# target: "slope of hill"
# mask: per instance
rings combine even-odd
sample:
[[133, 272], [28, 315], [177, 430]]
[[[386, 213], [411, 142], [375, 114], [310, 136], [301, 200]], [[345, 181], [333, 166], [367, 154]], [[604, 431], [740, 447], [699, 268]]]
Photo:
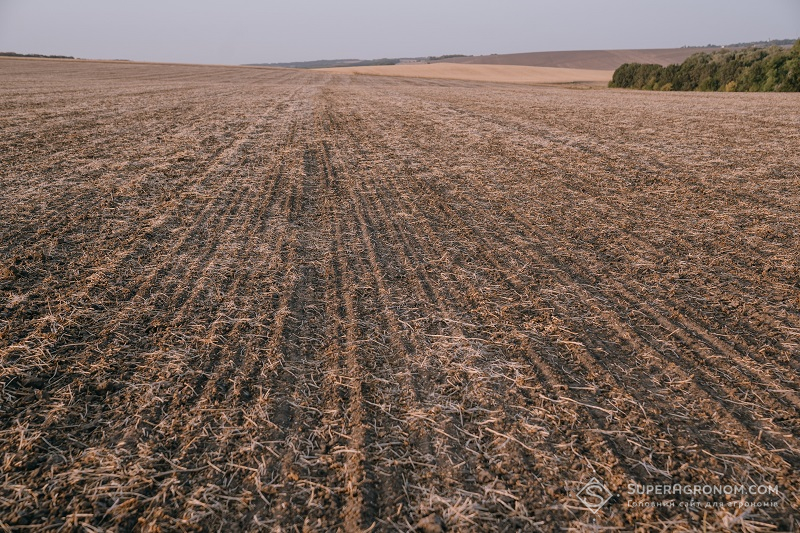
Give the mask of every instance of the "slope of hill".
[[626, 63], [638, 63], [667, 65], [682, 62], [694, 53], [717, 49], [713, 47], [690, 47], [692, 48], [613, 50], [556, 51], [507, 54], [498, 54], [483, 56], [472, 56], [456, 58], [449, 58], [436, 63], [484, 64], [489, 65], [511, 65], [562, 68], [600, 70], [613, 70]]
[[728, 48], [739, 48], [781, 46], [791, 47], [796, 39], [783, 39], [730, 44], [675, 48], [650, 49], [554, 51], [483, 55], [478, 56], [455, 54], [421, 57], [403, 57], [368, 59], [334, 59], [273, 63], [250, 63], [243, 66], [265, 66], [287, 68], [313, 69], [345, 67], [378, 66], [411, 63], [451, 63], [528, 66], [598, 70], [614, 70], [625, 63], [659, 64], [663, 66], [682, 62], [694, 53], [711, 51]]

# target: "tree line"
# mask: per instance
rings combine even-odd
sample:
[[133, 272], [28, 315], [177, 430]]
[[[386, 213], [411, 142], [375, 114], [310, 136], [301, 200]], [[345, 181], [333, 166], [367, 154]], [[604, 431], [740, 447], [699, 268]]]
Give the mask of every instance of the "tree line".
[[68, 59], [76, 59], [72, 56], [58, 55], [30, 54], [26, 54], [13, 52], [0, 52], [0, 56], [9, 57], [34, 58], [45, 58]]
[[765, 48], [751, 48], [740, 50], [722, 50], [711, 53], [702, 52], [692, 55], [681, 64], [675, 64], [664, 67], [656, 64], [625, 63], [615, 70], [609, 87], [672, 91], [800, 91], [800, 39], [789, 49], [776, 46]]

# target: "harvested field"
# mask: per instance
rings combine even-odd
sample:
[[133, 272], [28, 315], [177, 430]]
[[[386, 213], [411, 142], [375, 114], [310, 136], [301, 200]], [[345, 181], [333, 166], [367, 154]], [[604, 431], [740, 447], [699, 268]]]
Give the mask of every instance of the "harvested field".
[[435, 63], [433, 64], [404, 64], [384, 66], [342, 67], [321, 69], [317, 70], [338, 74], [351, 74], [381, 76], [391, 76], [505, 83], [542, 84], [564, 84], [571, 83], [592, 84], [606, 86], [613, 76], [613, 70], [594, 70], [506, 65], [462, 64]]
[[[0, 480], [0, 530], [214, 531], [267, 530], [577, 531], [610, 528], [644, 531], [797, 531], [800, 507], [800, 96], [794, 94], [668, 93], [580, 89], [331, 74], [274, 69], [0, 59]], [[628, 495], [630, 484], [731, 487], [746, 494]], [[578, 492], [594, 477], [615, 495], [595, 515], [579, 501]], [[600, 493], [597, 487], [582, 494], [591, 505]]]

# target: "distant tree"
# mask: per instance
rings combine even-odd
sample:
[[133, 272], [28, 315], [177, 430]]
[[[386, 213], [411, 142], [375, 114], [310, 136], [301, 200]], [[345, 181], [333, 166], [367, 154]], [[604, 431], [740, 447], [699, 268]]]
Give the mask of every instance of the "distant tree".
[[58, 55], [28, 54], [25, 54], [13, 52], [0, 52], [0, 56], [13, 57], [32, 58], [71, 59], [76, 59], [72, 56]]
[[798, 40], [790, 51], [790, 55], [785, 64], [786, 73], [783, 84], [780, 89], [783, 91], [800, 91], [800, 40]]

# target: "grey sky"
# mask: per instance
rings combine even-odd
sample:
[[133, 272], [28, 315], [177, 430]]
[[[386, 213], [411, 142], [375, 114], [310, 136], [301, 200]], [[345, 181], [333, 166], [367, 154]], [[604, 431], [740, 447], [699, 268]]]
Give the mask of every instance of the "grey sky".
[[140, 0], [133, 2], [110, 0], [0, 0], [0, 51], [70, 55], [91, 58], [231, 64], [341, 58], [410, 57], [450, 53], [481, 54], [554, 50], [675, 47], [686, 45], [719, 44], [800, 36], [800, 0], [542, 0], [410, 0], [390, 2], [359, 0], [288, 0], [280, 1]]

